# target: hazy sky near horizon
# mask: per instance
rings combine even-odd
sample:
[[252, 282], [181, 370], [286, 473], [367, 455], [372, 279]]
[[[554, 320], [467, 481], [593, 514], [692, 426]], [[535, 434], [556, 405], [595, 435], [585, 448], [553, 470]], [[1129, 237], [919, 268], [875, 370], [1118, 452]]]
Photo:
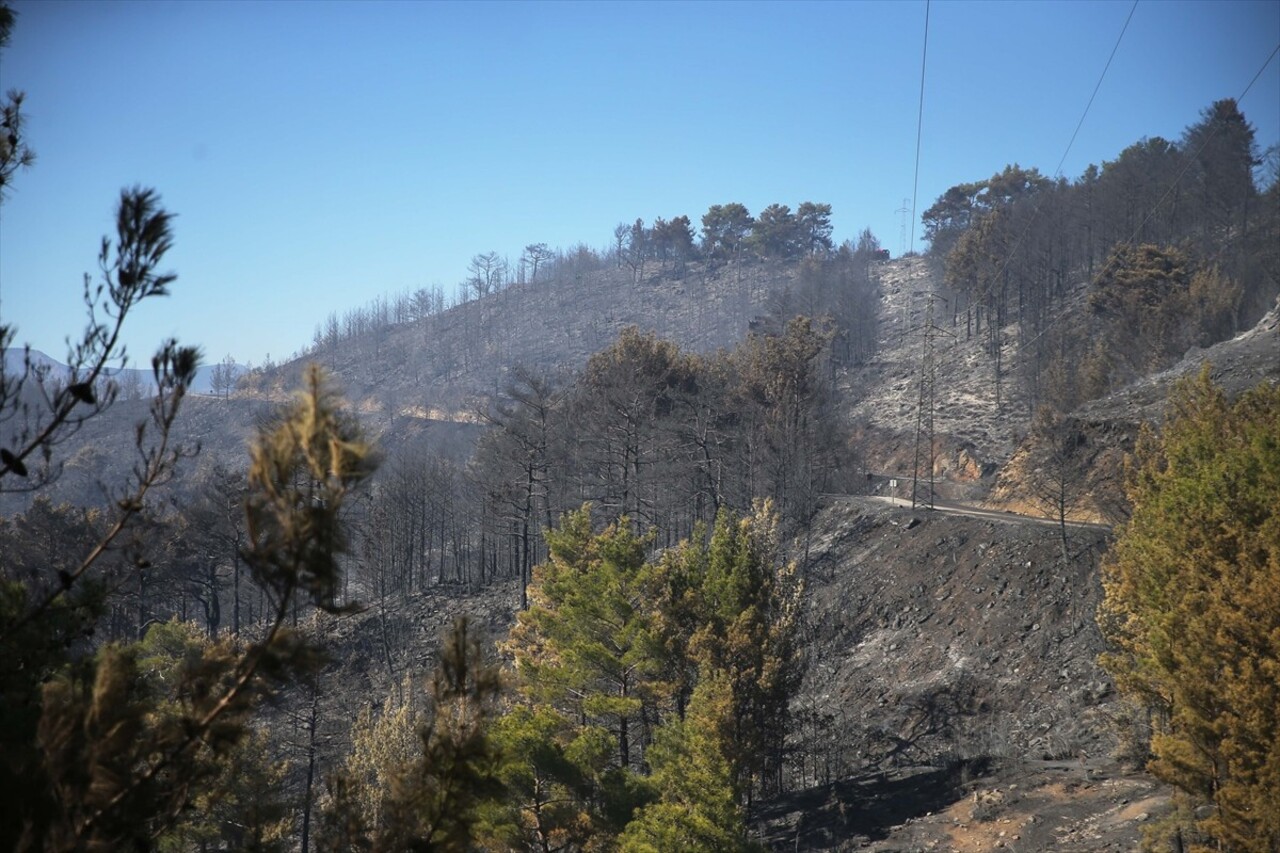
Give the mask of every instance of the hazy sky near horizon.
[[[0, 61], [0, 88], [26, 91], [27, 139], [39, 156], [0, 209], [0, 321], [18, 326], [18, 339], [61, 360], [66, 335], [82, 328], [81, 287], [122, 186], [154, 186], [177, 217], [168, 267], [179, 274], [172, 296], [143, 306], [128, 329], [129, 352], [141, 365], [168, 335], [203, 346], [207, 359], [279, 360], [308, 344], [322, 319], [384, 295], [439, 284], [452, 291], [473, 255], [493, 249], [515, 261], [526, 244], [607, 246], [616, 223], [688, 214], [695, 224], [711, 204], [740, 201], [754, 213], [771, 203], [828, 202], [838, 242], [869, 226], [896, 257], [902, 248], [900, 207], [912, 196], [925, 2], [471, 2], [15, 2], [18, 22]], [[1127, 17], [1129, 0], [987, 3], [938, 0], [930, 8], [917, 218], [949, 185], [984, 178], [1013, 162], [1053, 175]], [[1141, 1], [1061, 172], [1070, 179], [1147, 135], [1175, 139], [1216, 99], [1239, 96], [1280, 41], [1280, 2], [1173, 2]], [[1280, 58], [1273, 58], [1241, 103], [1262, 151], [1280, 141]]]

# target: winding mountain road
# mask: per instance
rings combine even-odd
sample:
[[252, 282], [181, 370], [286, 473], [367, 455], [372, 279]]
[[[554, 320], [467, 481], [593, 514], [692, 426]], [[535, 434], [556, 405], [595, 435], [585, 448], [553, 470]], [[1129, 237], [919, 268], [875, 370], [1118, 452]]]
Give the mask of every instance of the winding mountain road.
[[[929, 510], [1013, 523], [1030, 522], [1053, 526], [1059, 526], [1059, 519], [983, 508], [935, 499], [932, 507], [918, 502], [914, 508], [921, 510]], [[864, 499], [899, 507], [912, 508], [911, 500], [888, 496], [868, 495]], [[1096, 523], [1067, 520], [1065, 525], [1072, 528], [1091, 529], [1107, 531], [1112, 529], [1110, 525]]]

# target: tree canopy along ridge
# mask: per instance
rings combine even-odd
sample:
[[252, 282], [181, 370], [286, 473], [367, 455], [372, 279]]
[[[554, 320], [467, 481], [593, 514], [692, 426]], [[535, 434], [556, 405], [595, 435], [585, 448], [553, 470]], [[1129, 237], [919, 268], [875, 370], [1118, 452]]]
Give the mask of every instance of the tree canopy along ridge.
[[[1020, 375], [1035, 406], [1042, 401], [1065, 411], [1172, 363], [1191, 346], [1206, 347], [1256, 323], [1280, 293], [1276, 241], [1280, 220], [1280, 184], [1273, 176], [1254, 181], [1259, 159], [1252, 128], [1233, 99], [1223, 99], [1208, 107], [1177, 143], [1157, 137], [1134, 143], [1114, 160], [1090, 167], [1075, 181], [1047, 179], [1036, 170], [1013, 165], [985, 180], [950, 187], [922, 216], [933, 256], [943, 266], [955, 326], [962, 316], [966, 336], [986, 331], [993, 359], [999, 356], [999, 331], [1016, 322]], [[1088, 280], [1087, 313], [1069, 304], [1077, 276]], [[1067, 317], [1085, 325], [1095, 334], [1078, 335]]]

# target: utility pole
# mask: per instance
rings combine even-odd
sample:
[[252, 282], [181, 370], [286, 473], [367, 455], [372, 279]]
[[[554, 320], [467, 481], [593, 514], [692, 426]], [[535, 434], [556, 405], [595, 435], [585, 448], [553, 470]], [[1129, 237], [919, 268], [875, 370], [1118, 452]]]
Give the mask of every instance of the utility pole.
[[900, 214], [900, 250], [897, 256], [901, 257], [905, 255], [907, 251], [907, 229], [908, 217], [911, 212], [911, 199], [905, 197], [901, 207], [893, 212]]
[[[918, 330], [923, 338], [922, 345], [919, 392], [915, 438], [912, 489], [912, 508], [922, 503], [933, 509], [935, 500], [934, 475], [936, 460], [936, 452], [934, 419], [936, 399], [937, 362], [935, 341], [939, 333], [955, 338], [952, 333], [936, 324], [934, 318], [934, 301], [947, 301], [930, 290], [928, 297], [925, 324]], [[923, 461], [927, 466], [927, 496], [921, 496], [921, 490], [922, 440], [927, 441], [927, 458]]]

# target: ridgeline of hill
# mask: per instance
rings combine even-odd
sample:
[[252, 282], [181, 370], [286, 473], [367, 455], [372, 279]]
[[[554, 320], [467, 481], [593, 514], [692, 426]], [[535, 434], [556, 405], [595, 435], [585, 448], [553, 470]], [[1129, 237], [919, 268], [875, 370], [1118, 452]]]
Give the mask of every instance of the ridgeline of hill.
[[634, 326], [699, 353], [730, 347], [744, 337], [752, 320], [768, 314], [796, 280], [798, 265], [791, 263], [750, 262], [711, 269], [700, 263], [680, 273], [658, 271], [637, 278], [629, 269], [607, 266], [588, 272], [566, 271], [531, 284], [509, 286], [497, 293], [404, 323], [385, 325], [351, 338], [326, 340], [298, 359], [251, 380], [248, 390], [275, 396], [295, 386], [305, 364], [315, 360], [339, 377], [349, 397], [365, 412], [377, 412], [389, 418], [403, 416], [468, 421], [477, 419], [476, 407], [501, 395], [514, 368], [520, 367], [552, 375], [566, 375], [583, 367], [590, 355], [609, 346], [624, 328]]

